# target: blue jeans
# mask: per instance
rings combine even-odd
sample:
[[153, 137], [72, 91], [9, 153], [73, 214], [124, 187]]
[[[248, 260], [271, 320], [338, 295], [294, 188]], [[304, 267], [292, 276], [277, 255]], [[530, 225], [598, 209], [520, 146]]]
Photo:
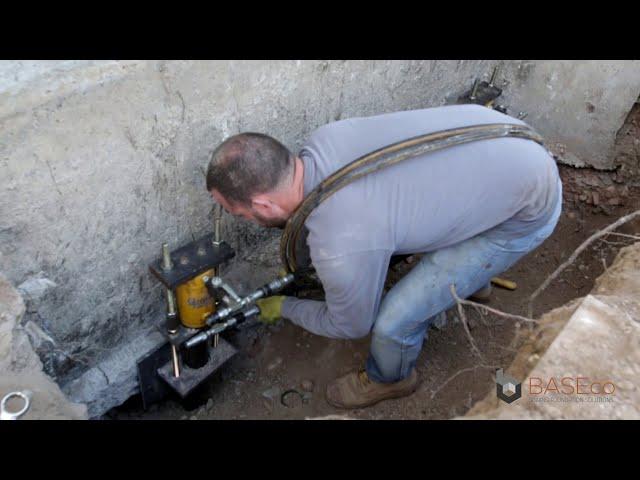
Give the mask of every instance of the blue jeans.
[[468, 297], [489, 283], [491, 279], [507, 270], [522, 257], [537, 247], [553, 232], [561, 213], [562, 197], [560, 193], [553, 215], [546, 225], [529, 235], [515, 239], [502, 239], [499, 226], [460, 243], [425, 255], [415, 267], [392, 288], [383, 299], [372, 332], [372, 340], [366, 366], [367, 374], [373, 381], [386, 383], [399, 381], [407, 377], [414, 367], [428, 328], [437, 315], [455, 305], [450, 289], [451, 284], [455, 285], [457, 294], [462, 298]]

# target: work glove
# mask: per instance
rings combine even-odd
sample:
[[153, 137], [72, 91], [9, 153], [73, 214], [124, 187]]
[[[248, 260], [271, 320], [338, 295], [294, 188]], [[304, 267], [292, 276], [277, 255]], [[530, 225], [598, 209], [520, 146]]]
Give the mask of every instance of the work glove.
[[260, 321], [268, 325], [274, 325], [281, 318], [283, 301], [287, 297], [283, 296], [271, 296], [263, 299], [259, 299], [255, 302], [260, 310], [258, 318]]
[[279, 271], [278, 276], [281, 277], [285, 277], [290, 272], [284, 268], [280, 268]]

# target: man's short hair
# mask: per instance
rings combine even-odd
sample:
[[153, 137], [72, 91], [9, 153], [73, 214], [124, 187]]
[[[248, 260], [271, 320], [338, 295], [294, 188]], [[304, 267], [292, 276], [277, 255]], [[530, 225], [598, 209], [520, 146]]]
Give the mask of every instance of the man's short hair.
[[228, 201], [247, 205], [251, 203], [251, 198], [255, 195], [272, 191], [283, 184], [293, 170], [294, 158], [290, 151], [281, 143], [275, 139], [265, 134], [248, 132], [236, 135], [229, 138], [219, 145], [212, 154], [206, 176], [206, 187], [208, 191], [215, 189]]

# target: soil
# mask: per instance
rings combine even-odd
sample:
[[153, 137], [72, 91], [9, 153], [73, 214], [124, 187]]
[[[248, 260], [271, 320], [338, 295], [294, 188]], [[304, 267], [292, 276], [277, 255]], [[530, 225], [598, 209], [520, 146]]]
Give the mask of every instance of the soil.
[[[420, 385], [415, 394], [404, 399], [388, 400], [366, 409], [346, 411], [335, 409], [325, 401], [324, 392], [328, 382], [363, 365], [368, 351], [369, 337], [358, 340], [335, 340], [314, 335], [286, 321], [274, 327], [265, 327], [258, 324], [249, 332], [228, 339], [240, 346], [240, 352], [224, 366], [188, 401], [171, 398], [144, 411], [139, 396], [134, 397], [122, 406], [111, 411], [106, 418], [121, 419], [300, 419], [338, 414], [359, 419], [444, 419], [462, 415], [495, 386], [493, 369], [474, 368], [479, 362], [473, 352], [456, 311], [448, 311], [449, 321], [440, 329], [432, 327], [417, 363]], [[515, 292], [494, 287], [488, 304], [503, 311], [525, 315], [527, 299], [552, 271], [561, 263], [589, 236], [630, 211], [640, 208], [640, 195], [634, 192], [624, 206], [610, 205], [605, 213], [592, 204], [567, 201], [556, 231], [538, 248], [501, 276], [518, 283]], [[624, 237], [609, 236], [605, 241], [597, 241], [542, 294], [536, 303], [535, 317], [590, 292], [595, 280], [613, 260], [619, 249], [634, 240]], [[471, 332], [488, 365], [508, 367], [513, 360], [520, 342], [515, 321], [485, 314], [466, 308], [466, 315], [472, 328]], [[390, 269], [388, 280], [389, 287], [414, 265], [403, 262]], [[640, 222], [632, 222], [618, 230], [624, 233], [640, 233]], [[564, 183], [572, 183], [572, 169], [561, 167]], [[288, 394], [281, 400], [281, 393], [292, 389], [297, 391]]]
[[[463, 327], [454, 309], [448, 312], [449, 321], [441, 329], [431, 328], [416, 366], [420, 381], [419, 389], [410, 397], [385, 401], [365, 409], [345, 411], [335, 409], [326, 402], [324, 392], [327, 384], [335, 378], [362, 366], [367, 357], [369, 338], [357, 340], [334, 340], [314, 335], [286, 321], [272, 327], [256, 326], [228, 338], [241, 351], [217, 372], [187, 402], [172, 397], [144, 411], [138, 395], [104, 417], [114, 419], [299, 419], [339, 415], [359, 419], [445, 419], [463, 415], [495, 387], [493, 368], [476, 368], [480, 362], [471, 349]], [[627, 213], [640, 208], [640, 185], [638, 172], [640, 163], [640, 108], [634, 108], [619, 135], [617, 155], [621, 160], [616, 171], [608, 172], [559, 166], [565, 192], [563, 213], [554, 233], [538, 248], [500, 277], [518, 282], [515, 292], [494, 287], [488, 304], [502, 311], [525, 315], [529, 296], [585, 239]], [[629, 237], [610, 236], [594, 243], [541, 294], [535, 305], [535, 317], [589, 293], [596, 279], [612, 262], [620, 248], [635, 241]], [[509, 367], [527, 335], [518, 335], [519, 326], [515, 321], [493, 315], [482, 315], [473, 309], [465, 308], [472, 334], [488, 365]], [[390, 269], [387, 281], [389, 287], [413, 266], [403, 262]], [[621, 227], [617, 232], [640, 235], [640, 221], [633, 221]], [[281, 400], [281, 394], [289, 390], [297, 391], [288, 394]]]

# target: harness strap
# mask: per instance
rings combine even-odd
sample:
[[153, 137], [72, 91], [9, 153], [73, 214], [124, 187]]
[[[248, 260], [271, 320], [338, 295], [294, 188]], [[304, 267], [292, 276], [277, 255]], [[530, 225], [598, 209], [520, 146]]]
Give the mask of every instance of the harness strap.
[[360, 178], [406, 160], [439, 150], [476, 141], [498, 138], [513, 137], [531, 140], [544, 146], [543, 138], [529, 126], [510, 124], [485, 124], [445, 130], [422, 135], [381, 148], [357, 159], [338, 170], [318, 184], [304, 199], [287, 222], [280, 241], [280, 254], [282, 263], [289, 272], [311, 271], [313, 269], [297, 263], [296, 252], [300, 250], [298, 243], [300, 234], [306, 220], [313, 210], [327, 198], [340, 189]]

